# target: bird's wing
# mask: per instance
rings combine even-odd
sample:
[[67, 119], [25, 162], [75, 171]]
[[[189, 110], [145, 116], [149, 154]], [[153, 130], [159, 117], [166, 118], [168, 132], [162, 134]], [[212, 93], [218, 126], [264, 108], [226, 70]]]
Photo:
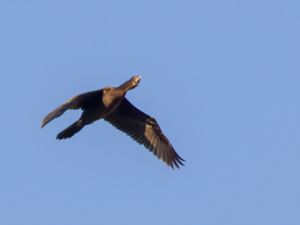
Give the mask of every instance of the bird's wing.
[[167, 138], [164, 135], [158, 124], [155, 119], [149, 116], [138, 109], [134, 106], [125, 98], [124, 98], [121, 103], [116, 110], [115, 110], [108, 116], [104, 119], [117, 128], [133, 138], [137, 142], [144, 145], [148, 149], [155, 155], [160, 159], [161, 159], [168, 165], [174, 168], [174, 164], [178, 169], [181, 164], [182, 166], [184, 160], [178, 155]]
[[46, 116], [44, 118], [42, 121], [41, 127], [43, 127], [48, 123], [54, 119], [62, 115], [66, 110], [71, 109], [79, 109], [79, 108], [83, 109], [83, 110], [94, 106], [97, 101], [101, 101], [102, 97], [102, 89], [100, 90], [94, 91], [81, 94], [73, 97], [64, 103], [59, 106], [51, 112]]

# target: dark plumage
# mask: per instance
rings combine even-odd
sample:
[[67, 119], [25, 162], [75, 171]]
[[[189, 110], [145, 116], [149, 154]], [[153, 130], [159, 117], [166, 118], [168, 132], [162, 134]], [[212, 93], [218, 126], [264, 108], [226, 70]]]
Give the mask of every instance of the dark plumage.
[[155, 119], [142, 112], [130, 103], [125, 96], [126, 92], [134, 88], [139, 84], [141, 77], [137, 76], [135, 76], [118, 87], [109, 87], [98, 90], [77, 95], [58, 107], [47, 115], [42, 122], [41, 127], [43, 127], [52, 120], [62, 115], [67, 109], [82, 109], [83, 111], [81, 116], [78, 120], [62, 131], [57, 135], [57, 139], [64, 139], [72, 137], [76, 133], [80, 131], [84, 126], [90, 124], [99, 119], [104, 119], [118, 129], [124, 132], [140, 144], [142, 144], [160, 159], [173, 168], [182, 165], [184, 160], [178, 155], [167, 138], [164, 135]]

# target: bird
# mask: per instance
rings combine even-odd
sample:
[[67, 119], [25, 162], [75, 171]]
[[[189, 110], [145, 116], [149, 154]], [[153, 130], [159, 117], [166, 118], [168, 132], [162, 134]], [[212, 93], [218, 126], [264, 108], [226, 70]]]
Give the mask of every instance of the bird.
[[59, 140], [69, 138], [78, 132], [84, 127], [98, 120], [103, 119], [119, 130], [127, 134], [138, 143], [145, 146], [150, 151], [169, 166], [173, 168], [183, 166], [185, 160], [179, 156], [168, 139], [163, 133], [155, 118], [151, 117], [134, 106], [125, 96], [128, 91], [137, 87], [141, 80], [141, 76], [134, 76], [117, 87], [106, 87], [101, 89], [80, 94], [71, 98], [56, 108], [42, 119], [41, 129], [54, 119], [62, 115], [67, 110], [74, 109], [81, 109], [82, 113], [79, 119], [65, 129], [58, 133], [56, 138]]

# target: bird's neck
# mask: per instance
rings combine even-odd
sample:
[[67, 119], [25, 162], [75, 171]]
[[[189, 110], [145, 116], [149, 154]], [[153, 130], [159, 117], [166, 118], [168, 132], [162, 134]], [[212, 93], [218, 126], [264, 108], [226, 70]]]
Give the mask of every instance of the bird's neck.
[[132, 83], [133, 82], [127, 81], [126, 82], [119, 86], [118, 89], [120, 89], [126, 92], [131, 89], [133, 88]]

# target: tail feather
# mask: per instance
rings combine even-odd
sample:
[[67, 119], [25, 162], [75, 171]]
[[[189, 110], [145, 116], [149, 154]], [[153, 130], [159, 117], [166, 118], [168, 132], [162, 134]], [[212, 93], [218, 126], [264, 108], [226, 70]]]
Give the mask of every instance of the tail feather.
[[75, 122], [65, 129], [58, 134], [56, 138], [59, 139], [64, 139], [72, 137], [75, 133], [79, 132], [84, 126], [85, 125], [83, 125], [77, 121]]

